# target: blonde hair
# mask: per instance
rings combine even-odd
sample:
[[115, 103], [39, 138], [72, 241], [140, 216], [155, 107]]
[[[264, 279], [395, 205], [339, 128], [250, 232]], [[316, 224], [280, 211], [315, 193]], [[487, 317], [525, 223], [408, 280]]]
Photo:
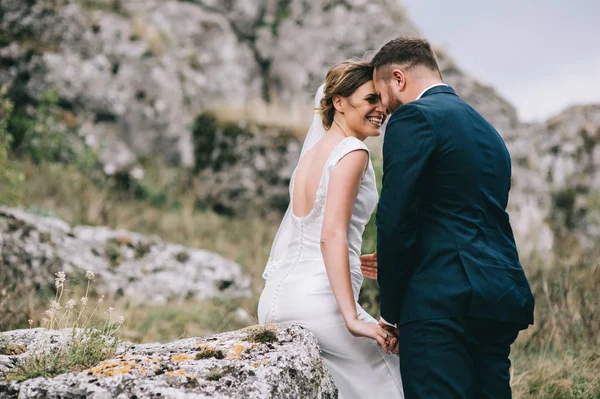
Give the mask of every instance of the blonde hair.
[[319, 110], [321, 117], [323, 126], [325, 130], [329, 130], [333, 123], [335, 112], [335, 108], [333, 104], [333, 98], [336, 94], [342, 97], [349, 97], [361, 86], [372, 79], [373, 69], [369, 62], [359, 59], [352, 59], [335, 64], [327, 73], [324, 88], [324, 94], [320, 102]]

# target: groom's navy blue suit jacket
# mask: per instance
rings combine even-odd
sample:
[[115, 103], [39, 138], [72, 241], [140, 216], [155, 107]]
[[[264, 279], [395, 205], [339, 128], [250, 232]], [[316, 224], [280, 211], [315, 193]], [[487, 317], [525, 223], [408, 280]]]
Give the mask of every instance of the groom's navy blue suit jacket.
[[391, 115], [386, 130], [383, 148], [383, 185], [376, 217], [377, 224], [378, 280], [380, 285], [381, 315], [388, 322], [403, 324], [422, 320], [457, 317], [473, 317], [517, 323], [524, 326], [533, 323], [534, 299], [520, 262], [506, 209], [511, 180], [511, 162], [507, 148], [494, 127], [447, 86], [437, 86], [426, 91], [420, 99], [401, 106]]

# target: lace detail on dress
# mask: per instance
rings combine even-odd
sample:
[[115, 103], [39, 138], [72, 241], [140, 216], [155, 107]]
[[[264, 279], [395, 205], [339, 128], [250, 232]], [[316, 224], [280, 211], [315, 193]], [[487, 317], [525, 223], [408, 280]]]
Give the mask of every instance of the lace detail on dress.
[[[318, 217], [323, 209], [326, 201], [328, 185], [330, 176], [333, 169], [337, 164], [341, 158], [350, 152], [356, 150], [365, 150], [369, 152], [368, 147], [360, 140], [351, 136], [343, 140], [334, 147], [323, 168], [318, 187], [316, 192], [314, 204], [309, 214], [303, 217], [297, 217], [292, 213], [292, 218], [297, 221], [304, 224], [310, 223]], [[293, 193], [295, 170], [294, 172], [290, 187], [290, 192]], [[292, 202], [292, 195], [289, 196]]]

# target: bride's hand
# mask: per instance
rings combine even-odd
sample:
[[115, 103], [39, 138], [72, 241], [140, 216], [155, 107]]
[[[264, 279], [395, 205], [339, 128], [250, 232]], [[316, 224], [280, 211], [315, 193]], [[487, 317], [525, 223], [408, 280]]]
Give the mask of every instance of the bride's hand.
[[376, 323], [368, 323], [358, 319], [354, 319], [347, 323], [346, 324], [348, 330], [353, 336], [370, 338], [376, 340], [377, 342], [384, 350], [388, 354], [392, 353], [392, 350], [396, 347], [397, 339], [388, 331]]

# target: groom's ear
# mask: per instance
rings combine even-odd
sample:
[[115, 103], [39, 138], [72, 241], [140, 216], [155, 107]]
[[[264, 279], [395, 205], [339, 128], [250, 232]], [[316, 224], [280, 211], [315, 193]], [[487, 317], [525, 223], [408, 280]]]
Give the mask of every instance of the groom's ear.
[[392, 72], [392, 82], [395, 83], [399, 91], [403, 90], [406, 84], [406, 76], [404, 72], [402, 70], [395, 68]]

